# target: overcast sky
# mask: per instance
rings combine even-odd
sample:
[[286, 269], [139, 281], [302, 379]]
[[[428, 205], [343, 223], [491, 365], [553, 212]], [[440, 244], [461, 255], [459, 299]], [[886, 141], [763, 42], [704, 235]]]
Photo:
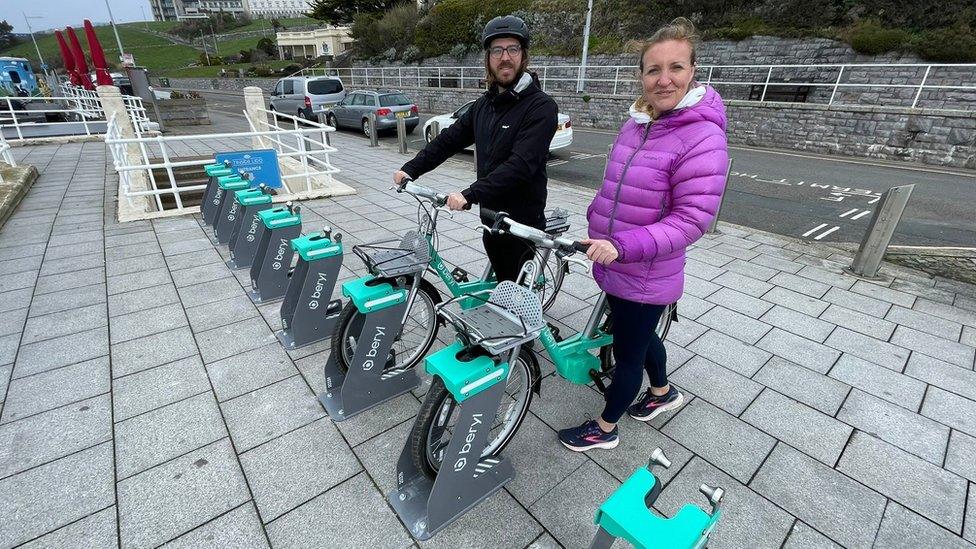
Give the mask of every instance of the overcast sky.
[[[105, 0], [0, 0], [0, 20], [5, 20], [13, 26], [15, 32], [28, 32], [22, 11], [29, 16], [41, 17], [37, 19], [33, 18], [29, 21], [35, 31], [64, 28], [67, 24], [81, 29], [84, 19], [89, 19], [96, 24], [109, 22], [109, 16]], [[151, 20], [152, 16], [148, 0], [108, 0], [116, 23], [135, 21]]]

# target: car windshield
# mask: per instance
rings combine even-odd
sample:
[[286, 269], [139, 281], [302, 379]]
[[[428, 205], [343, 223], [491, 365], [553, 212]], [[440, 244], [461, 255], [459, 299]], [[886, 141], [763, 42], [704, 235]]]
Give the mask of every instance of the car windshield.
[[308, 93], [315, 95], [319, 95], [339, 93], [343, 90], [342, 85], [339, 81], [333, 80], [312, 80], [308, 82]]
[[402, 94], [389, 94], [387, 95], [383, 95], [379, 97], [380, 105], [384, 107], [404, 105], [412, 105], [412, 102]]

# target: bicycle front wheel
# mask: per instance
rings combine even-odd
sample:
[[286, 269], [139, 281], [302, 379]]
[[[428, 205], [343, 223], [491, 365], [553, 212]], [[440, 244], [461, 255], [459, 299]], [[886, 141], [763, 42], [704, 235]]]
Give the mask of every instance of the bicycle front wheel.
[[[414, 465], [431, 479], [435, 478], [460, 415], [460, 408], [439, 377], [434, 377], [410, 436], [410, 451]], [[528, 412], [533, 394], [535, 356], [527, 349], [522, 349], [511, 369], [506, 384], [505, 393], [490, 429], [487, 443], [481, 457], [498, 455], [512, 439]]]
[[[539, 296], [543, 312], [547, 311], [552, 307], [564, 281], [565, 276], [568, 271], [568, 264], [554, 253], [550, 251], [542, 272], [535, 286], [535, 290]], [[537, 250], [536, 254], [542, 253], [542, 250]]]

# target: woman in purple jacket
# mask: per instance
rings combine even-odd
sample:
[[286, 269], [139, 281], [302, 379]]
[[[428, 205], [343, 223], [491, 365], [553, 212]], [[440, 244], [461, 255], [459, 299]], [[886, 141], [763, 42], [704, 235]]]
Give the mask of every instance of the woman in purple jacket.
[[[654, 331], [665, 307], [681, 298], [684, 279], [685, 249], [702, 236], [716, 213], [724, 187], [728, 160], [725, 110], [721, 99], [714, 89], [694, 82], [696, 33], [692, 22], [680, 17], [658, 31], [644, 46], [638, 63], [643, 92], [630, 109], [630, 118], [619, 132], [611, 152], [602, 187], [587, 210], [590, 246], [587, 255], [594, 263], [594, 278], [606, 294], [613, 317], [615, 372], [606, 393], [606, 404], [599, 418], [559, 432], [560, 441], [571, 450], [584, 451], [593, 448], [614, 448], [618, 443], [617, 423], [625, 411], [642, 422], [680, 406], [684, 398], [667, 380], [665, 346]], [[651, 385], [635, 403], [642, 384], [645, 370]]]

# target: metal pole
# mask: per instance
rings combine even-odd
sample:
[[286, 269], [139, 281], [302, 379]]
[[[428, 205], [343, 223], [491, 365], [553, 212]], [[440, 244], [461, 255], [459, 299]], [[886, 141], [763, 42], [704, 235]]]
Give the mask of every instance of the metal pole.
[[729, 158], [729, 165], [727, 171], [725, 187], [721, 196], [719, 206], [713, 219], [709, 227], [708, 233], [714, 233], [718, 232], [717, 228], [720, 215], [724, 201], [728, 193], [729, 187], [729, 181], [733, 165], [733, 159]]
[[590, 32], [591, 17], [593, 5], [593, 0], [588, 0], [588, 6], [585, 21], [583, 42], [581, 62], [576, 92], [579, 93], [583, 91], [584, 87], [584, 82], [587, 62], [588, 50], [588, 44]]
[[893, 187], [883, 193], [877, 205], [861, 243], [851, 265], [846, 271], [857, 276], [868, 278], [876, 278], [881, 262], [914, 188], [914, 184]]
[[931, 69], [931, 65], [926, 67], [926, 69], [921, 84], [920, 84], [917, 92], [912, 104], [912, 108], [916, 108], [917, 103], [924, 88], [928, 76]]
[[828, 103], [828, 106], [832, 105], [835, 96], [840, 82], [845, 68], [846, 67], [842, 65], [839, 72], [837, 79]]
[[440, 131], [440, 123], [437, 120], [431, 121], [429, 128], [430, 137], [430, 141], [432, 141], [439, 135]]
[[121, 60], [124, 52], [122, 44], [117, 30], [109, 3], [109, 0], [105, 0], [106, 6], [109, 12], [110, 20], [117, 43], [119, 50], [119, 57], [121, 62]]
[[215, 54], [217, 56], [219, 56], [219, 48], [212, 23], [212, 22], [208, 24], [210, 25], [212, 36], [213, 42], [214, 40]]
[[148, 22], [143, 6], [140, 6], [141, 11], [144, 18], [144, 22], [145, 30], [149, 31]]
[[370, 147], [378, 147], [378, 132], [376, 129], [376, 116], [375, 112], [367, 112], [367, 118], [369, 125], [369, 133]]
[[207, 65], [211, 67], [211, 64], [208, 51], [207, 50], [207, 46], [205, 42], [205, 38], [202, 29], [201, 30], [201, 41], [207, 61]]
[[[40, 65], [46, 76], [50, 76], [48, 72], [47, 66], [42, 56], [38, 46], [33, 32], [31, 26], [29, 22], [29, 18], [26, 13], [22, 12], [26, 23], [39, 60]], [[39, 19], [42, 17], [34, 17]]]
[[771, 77], [772, 67], [770, 67], [768, 71], [762, 94], [760, 101], [762, 102], [765, 100], [765, 96], [767, 91], [769, 82]]
[[396, 122], [399, 154], [407, 154], [408, 150], [407, 135], [405, 123], [405, 119], [398, 116]]

